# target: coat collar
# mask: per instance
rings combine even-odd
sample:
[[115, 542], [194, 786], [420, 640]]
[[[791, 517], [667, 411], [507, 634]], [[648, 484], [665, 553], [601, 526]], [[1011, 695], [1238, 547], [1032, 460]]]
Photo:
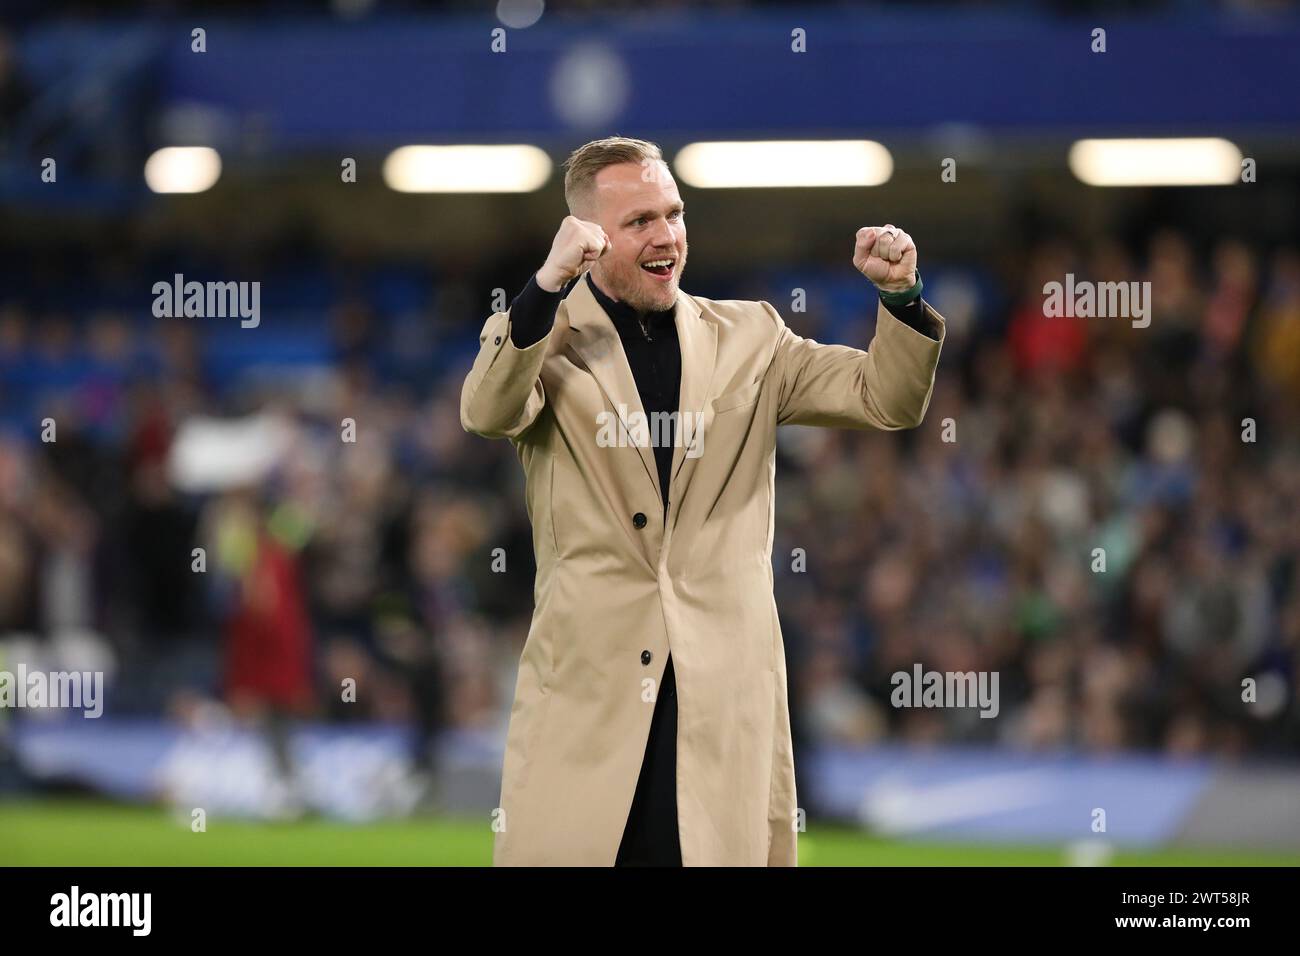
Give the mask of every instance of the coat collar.
[[[588, 271], [583, 280], [589, 287], [597, 303], [614, 323], [616, 328], [622, 327], [633, 332], [637, 332], [638, 312], [628, 304], [612, 299], [604, 293], [594, 281], [591, 271]], [[667, 324], [675, 320], [676, 302], [664, 311], [645, 314], [644, 319], [651, 329], [667, 328]]]
[[[575, 282], [565, 299], [569, 329], [568, 344], [582, 359], [626, 427], [631, 411], [644, 412], [628, 360], [613, 320], [599, 302], [589, 281]], [[679, 289], [673, 311], [682, 361], [678, 412], [691, 412], [693, 427], [700, 428], [715, 367], [717, 330], [715, 324], [702, 316], [702, 310], [692, 297]], [[678, 440], [674, 449], [669, 495], [671, 503], [678, 500], [678, 476], [685, 461], [689, 435], [682, 433], [682, 422], [679, 418]], [[659, 481], [652, 448], [636, 446], [648, 479], [659, 497]], [[634, 318], [633, 310], [627, 309], [628, 316]]]

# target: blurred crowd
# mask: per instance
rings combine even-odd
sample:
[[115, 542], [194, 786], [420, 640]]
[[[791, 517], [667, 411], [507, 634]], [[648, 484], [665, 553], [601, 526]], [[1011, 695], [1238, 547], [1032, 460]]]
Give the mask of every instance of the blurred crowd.
[[[1229, 241], [1201, 250], [1179, 232], [1158, 231], [1140, 248], [1045, 239], [1005, 269], [995, 263], [933, 263], [926, 293], [950, 323], [933, 402], [919, 430], [889, 434], [786, 427], [779, 432], [775, 573], [788, 659], [796, 745], [967, 742], [1098, 752], [1135, 748], [1181, 754], [1295, 753], [1300, 731], [1300, 252]], [[103, 249], [98, 272], [57, 302], [27, 294], [0, 300], [0, 669], [17, 659], [109, 672], [108, 715], [189, 718], [213, 705], [259, 720], [397, 721], [418, 728], [416, 760], [427, 761], [435, 734], [451, 728], [503, 731], [532, 607], [533, 558], [520, 469], [509, 444], [468, 436], [459, 425], [458, 396], [494, 284], [415, 272], [405, 283], [364, 281], [391, 264], [320, 262], [322, 274], [353, 270], [358, 278], [291, 323], [269, 308], [258, 329], [241, 330], [236, 319], [153, 319], [138, 292], [172, 271], [146, 266], [149, 255]], [[865, 282], [857, 302], [832, 308], [820, 282], [843, 268], [810, 264], [804, 278], [809, 310], [795, 313], [770, 276], [687, 276], [686, 288], [702, 295], [766, 298], [804, 335], [865, 346], [875, 314]], [[997, 671], [1001, 713], [891, 708], [891, 675], [919, 664], [934, 671]], [[1153, 319], [1146, 329], [1117, 318], [1044, 318], [1042, 285], [1070, 273], [1080, 281], [1151, 281]], [[216, 419], [273, 426], [276, 454], [261, 462], [234, 461], [239, 442], [218, 443], [207, 484], [191, 479], [202, 425]], [[43, 258], [49, 276], [82, 274], [85, 248]]]
[[[1089, 751], [1140, 748], [1183, 754], [1295, 753], [1300, 741], [1300, 261], [1296, 249], [1279, 249], [1265, 262], [1243, 242], [1227, 241], [1199, 256], [1181, 234], [1160, 231], [1140, 255], [1110, 243], [1082, 250], [1067, 242], [1044, 242], [1029, 253], [1028, 268], [1006, 278], [1005, 321], [971, 313], [972, 298], [957, 295], [947, 313], [951, 335], [926, 423], [907, 438], [822, 432], [788, 441], [779, 467], [778, 572], [792, 548], [808, 548], [808, 573], [781, 575], [778, 589], [788, 646], [799, 660], [799, 710], [810, 738], [854, 743], [896, 735], [908, 741], [980, 740], [1033, 748], [1074, 747]], [[1001, 717], [984, 721], [975, 711], [892, 709], [890, 676], [918, 662], [937, 671], [995, 670], [1000, 675]], [[1071, 273], [1078, 281], [1150, 281], [1154, 319], [1145, 329], [1124, 318], [1044, 318], [1042, 287]]]

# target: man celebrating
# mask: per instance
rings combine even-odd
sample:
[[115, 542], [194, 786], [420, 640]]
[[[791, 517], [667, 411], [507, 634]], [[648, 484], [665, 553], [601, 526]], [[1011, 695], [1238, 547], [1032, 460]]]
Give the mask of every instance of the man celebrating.
[[[921, 300], [916, 248], [908, 235], [892, 225], [859, 229], [852, 262], [880, 291], [876, 333], [868, 351], [819, 343], [792, 333], [768, 302], [708, 300], [679, 290], [688, 250], [683, 203], [657, 145], [616, 136], [582, 145], [565, 163], [568, 210], [545, 262], [506, 311], [489, 317], [461, 397], [461, 424], [476, 435], [510, 438], [522, 462], [537, 565], [534, 618], [522, 654], [506, 746], [494, 857], [496, 865], [797, 865], [798, 818], [782, 636], [773, 594], [772, 560], [776, 426], [786, 424], [895, 430], [918, 426], [928, 406], [945, 329], [943, 319]], [[600, 422], [612, 415], [638, 440], [609, 442]], [[637, 415], [670, 423], [648, 442]]]

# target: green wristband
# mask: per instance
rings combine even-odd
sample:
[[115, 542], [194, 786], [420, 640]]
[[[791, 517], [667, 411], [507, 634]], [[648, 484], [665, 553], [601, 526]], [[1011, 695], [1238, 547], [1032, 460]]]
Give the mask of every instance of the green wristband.
[[918, 269], [916, 270], [916, 283], [909, 289], [897, 292], [889, 292], [878, 289], [879, 299], [887, 306], [903, 306], [920, 297], [923, 289], [923, 283]]

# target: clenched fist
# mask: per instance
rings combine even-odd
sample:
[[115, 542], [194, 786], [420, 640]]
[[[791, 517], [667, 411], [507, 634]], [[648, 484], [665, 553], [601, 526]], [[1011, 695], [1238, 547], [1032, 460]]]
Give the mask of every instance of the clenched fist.
[[570, 281], [581, 276], [590, 269], [610, 245], [609, 238], [600, 225], [568, 215], [562, 222], [553, 242], [548, 258], [536, 275], [538, 286], [549, 292], [557, 292]]
[[882, 227], [865, 227], [857, 231], [855, 250], [853, 258], [854, 265], [881, 290], [887, 292], [899, 292], [909, 290], [916, 283], [917, 251], [911, 236], [889, 223]]

